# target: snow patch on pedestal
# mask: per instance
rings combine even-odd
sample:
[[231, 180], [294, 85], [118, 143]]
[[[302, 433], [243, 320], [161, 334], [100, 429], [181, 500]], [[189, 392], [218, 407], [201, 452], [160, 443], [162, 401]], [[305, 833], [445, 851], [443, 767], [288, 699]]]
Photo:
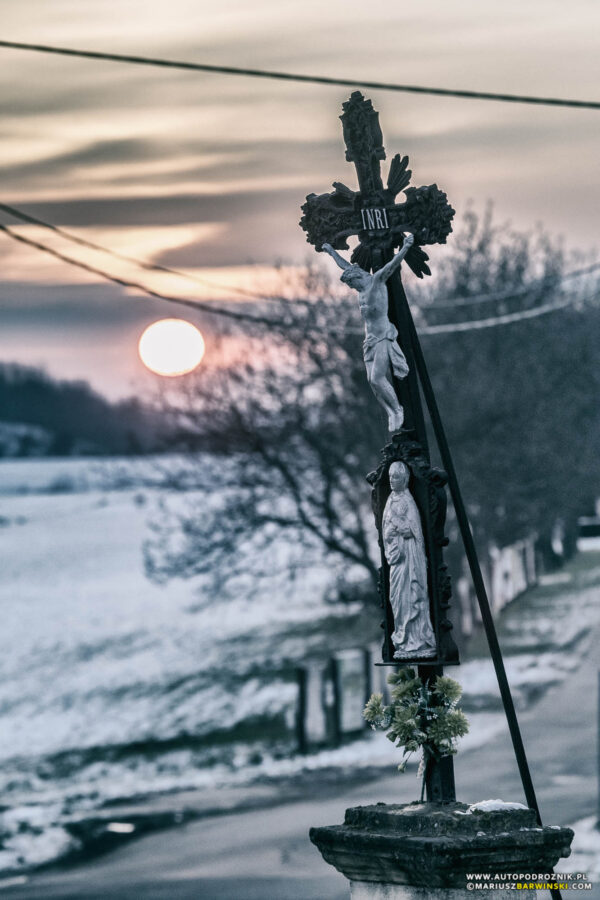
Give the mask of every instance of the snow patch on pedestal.
[[525, 810], [529, 807], [517, 802], [506, 802], [499, 799], [494, 800], [490, 799], [471, 805], [465, 814], [470, 814], [477, 811], [485, 812], [502, 811], [513, 809]]

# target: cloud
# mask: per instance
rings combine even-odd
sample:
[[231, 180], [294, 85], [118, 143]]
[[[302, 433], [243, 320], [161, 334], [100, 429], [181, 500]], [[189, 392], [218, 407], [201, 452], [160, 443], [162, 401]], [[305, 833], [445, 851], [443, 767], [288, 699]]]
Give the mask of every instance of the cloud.
[[303, 248], [304, 238], [297, 224], [305, 194], [295, 188], [271, 191], [244, 191], [237, 193], [176, 195], [159, 197], [152, 196], [117, 199], [85, 199], [73, 201], [58, 200], [33, 204], [13, 203], [26, 212], [54, 224], [89, 228], [138, 226], [167, 227], [190, 223], [223, 224], [225, 228], [208, 235], [192, 245], [198, 254], [193, 260], [185, 244], [179, 257], [171, 251], [160, 257], [163, 262], [170, 260], [182, 265], [230, 265], [242, 262], [271, 262], [283, 256], [296, 244]]
[[136, 164], [147, 159], [156, 158], [158, 151], [148, 139], [129, 139], [94, 141], [73, 149], [26, 162], [16, 163], [0, 167], [0, 177], [6, 186], [16, 181], [22, 189], [31, 180], [48, 182], [59, 176], [72, 174], [74, 170], [84, 167], [87, 169], [112, 163], [127, 164]]

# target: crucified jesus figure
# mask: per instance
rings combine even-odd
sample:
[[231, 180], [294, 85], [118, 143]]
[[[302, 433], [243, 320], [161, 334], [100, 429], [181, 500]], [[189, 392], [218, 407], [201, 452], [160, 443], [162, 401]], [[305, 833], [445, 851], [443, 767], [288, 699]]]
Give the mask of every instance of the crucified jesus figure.
[[405, 357], [397, 342], [398, 331], [388, 318], [388, 297], [386, 287], [387, 280], [400, 265], [414, 241], [414, 236], [408, 232], [401, 249], [391, 261], [373, 274], [368, 273], [359, 266], [348, 262], [327, 243], [321, 245], [343, 271], [341, 281], [358, 291], [360, 311], [365, 325], [365, 340], [363, 346], [364, 360], [369, 384], [376, 398], [388, 415], [388, 428], [390, 432], [398, 431], [403, 425], [404, 411], [397, 397], [393, 382], [393, 375], [398, 379], [405, 378], [409, 370]]

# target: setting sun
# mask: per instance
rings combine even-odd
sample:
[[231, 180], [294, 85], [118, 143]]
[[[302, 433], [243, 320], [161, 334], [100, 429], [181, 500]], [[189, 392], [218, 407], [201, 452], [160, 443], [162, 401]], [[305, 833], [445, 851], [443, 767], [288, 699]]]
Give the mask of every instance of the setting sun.
[[157, 321], [146, 328], [140, 339], [138, 348], [140, 357], [145, 366], [153, 372], [165, 376], [176, 376], [191, 372], [198, 366], [204, 356], [205, 348], [204, 340], [199, 330], [191, 323], [181, 319], [170, 318]]

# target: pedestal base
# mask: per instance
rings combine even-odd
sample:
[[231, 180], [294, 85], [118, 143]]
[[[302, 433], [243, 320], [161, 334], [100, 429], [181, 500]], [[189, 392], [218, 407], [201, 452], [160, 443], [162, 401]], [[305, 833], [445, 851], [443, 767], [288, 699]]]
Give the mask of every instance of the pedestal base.
[[[325, 859], [353, 883], [353, 900], [433, 900], [437, 893], [431, 889], [442, 889], [446, 899], [450, 888], [457, 899], [467, 895], [467, 874], [507, 875], [505, 881], [513, 881], [512, 874], [550, 872], [560, 857], [569, 856], [573, 830], [557, 826], [538, 827], [533, 810], [521, 808], [472, 809], [463, 803], [435, 804], [380, 805], [347, 809], [343, 825], [310, 829], [310, 837]], [[415, 888], [427, 889], [420, 894], [415, 893]]]

